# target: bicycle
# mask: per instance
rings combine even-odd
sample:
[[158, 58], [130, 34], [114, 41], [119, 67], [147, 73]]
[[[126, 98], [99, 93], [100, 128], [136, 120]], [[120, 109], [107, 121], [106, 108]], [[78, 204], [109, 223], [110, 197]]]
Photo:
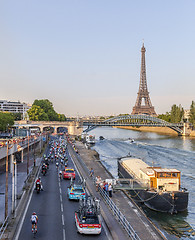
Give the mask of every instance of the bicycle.
[[37, 232], [36, 225], [36, 224], [34, 222], [33, 226], [33, 230], [32, 231], [34, 239]]

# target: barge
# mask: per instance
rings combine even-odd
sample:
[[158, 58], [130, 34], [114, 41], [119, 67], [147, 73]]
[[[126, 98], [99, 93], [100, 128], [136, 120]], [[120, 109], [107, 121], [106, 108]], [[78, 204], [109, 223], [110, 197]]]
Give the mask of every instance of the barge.
[[118, 173], [119, 177], [124, 178], [132, 179], [140, 186], [139, 189], [132, 189], [136, 192], [136, 196], [149, 208], [156, 211], [171, 213], [171, 214], [184, 211], [188, 208], [188, 196], [189, 194], [186, 188], [181, 188], [181, 172], [176, 169], [170, 169], [158, 167], [151, 167], [144, 162], [140, 159], [131, 156], [127, 157], [118, 159]]

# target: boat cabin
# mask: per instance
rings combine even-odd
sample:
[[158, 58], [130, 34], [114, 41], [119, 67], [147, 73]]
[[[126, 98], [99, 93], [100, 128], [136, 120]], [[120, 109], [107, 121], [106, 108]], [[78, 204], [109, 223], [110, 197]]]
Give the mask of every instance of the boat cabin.
[[157, 167], [146, 167], [148, 168], [140, 169], [140, 178], [143, 179], [148, 179], [150, 183], [150, 188], [155, 189], [159, 191], [179, 191], [180, 187], [180, 171], [179, 171], [175, 169], [159, 168], [161, 167], [155, 168]]
[[140, 159], [132, 157], [127, 157], [120, 160], [120, 164], [129, 175], [132, 178], [139, 182], [139, 184], [143, 185], [147, 183], [147, 187], [159, 191], [179, 191], [180, 189], [180, 173], [181, 172], [176, 169], [172, 169], [157, 167], [151, 167]]

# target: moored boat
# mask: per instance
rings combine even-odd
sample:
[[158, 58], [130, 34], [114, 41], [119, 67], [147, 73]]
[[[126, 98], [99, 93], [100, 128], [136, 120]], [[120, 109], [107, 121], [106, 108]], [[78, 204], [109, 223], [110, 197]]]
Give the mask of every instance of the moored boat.
[[95, 136], [91, 135], [86, 135], [86, 143], [92, 145], [96, 144], [95, 143]]
[[153, 210], [164, 212], [175, 213], [187, 210], [188, 202], [188, 192], [185, 188], [181, 188], [181, 172], [176, 169], [170, 169], [158, 167], [151, 167], [144, 162], [140, 159], [133, 157], [126, 157], [118, 160], [118, 171], [119, 177], [125, 178], [129, 178], [134, 179], [134, 181], [138, 183], [143, 189], [139, 188], [140, 189], [133, 189], [136, 193], [140, 200], [148, 207]]

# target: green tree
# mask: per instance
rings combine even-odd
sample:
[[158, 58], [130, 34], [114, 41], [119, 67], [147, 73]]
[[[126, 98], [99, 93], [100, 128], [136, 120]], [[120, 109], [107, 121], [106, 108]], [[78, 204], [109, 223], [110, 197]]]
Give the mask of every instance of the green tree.
[[44, 111], [46, 114], [49, 110], [53, 109], [53, 105], [48, 99], [44, 99], [38, 100], [36, 99], [33, 104], [33, 105], [40, 106]]
[[12, 113], [12, 115], [15, 121], [23, 120], [22, 119], [22, 113]]
[[47, 99], [44, 99], [40, 100], [35, 100], [33, 104], [33, 106], [35, 105], [40, 107], [47, 115], [48, 116], [48, 120], [53, 121], [58, 121], [58, 115], [55, 110], [54, 111], [53, 104]]
[[34, 105], [28, 110], [29, 119], [33, 121], [47, 121], [49, 120], [48, 116], [40, 106]]
[[4, 112], [0, 112], [0, 131], [7, 131], [9, 127], [13, 126], [14, 124], [14, 118], [12, 114], [10, 113], [5, 112], [4, 114]]
[[50, 121], [58, 121], [58, 115], [53, 109], [49, 109], [51, 110], [48, 110], [47, 114]]
[[66, 121], [66, 118], [64, 114], [58, 114], [58, 121]]
[[101, 116], [100, 119], [101, 120], [105, 120], [105, 117]]
[[177, 123], [181, 121], [183, 117], [184, 113], [184, 110], [181, 105], [177, 106], [175, 103], [173, 106], [172, 104], [170, 115], [170, 119], [172, 123]]
[[[52, 121], [66, 121], [66, 118], [64, 114], [58, 114], [54, 109], [53, 105], [48, 99], [44, 99], [40, 100], [36, 99], [33, 104], [32, 107], [36, 106], [39, 107], [37, 111], [37, 108], [33, 108], [32, 112], [30, 112], [29, 118], [32, 120], [36, 120], [41, 121], [39, 120]], [[40, 109], [42, 110], [40, 113]]]
[[165, 114], [161, 114], [157, 117], [165, 121], [170, 122], [171, 122], [171, 119], [170, 112], [166, 112]]
[[193, 100], [192, 103], [190, 107], [190, 118], [189, 119], [190, 123], [192, 123], [195, 127], [195, 103]]

